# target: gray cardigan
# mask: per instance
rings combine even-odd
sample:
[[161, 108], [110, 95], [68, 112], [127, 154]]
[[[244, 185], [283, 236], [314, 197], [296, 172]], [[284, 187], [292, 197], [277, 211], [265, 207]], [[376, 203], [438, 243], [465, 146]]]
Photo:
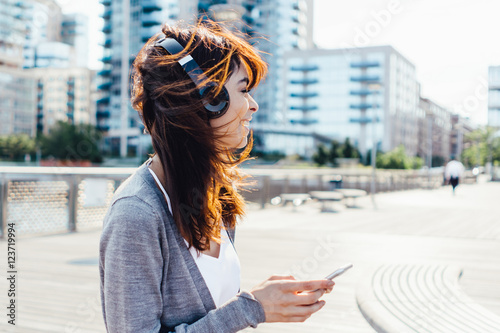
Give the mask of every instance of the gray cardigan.
[[[144, 163], [116, 191], [106, 215], [100, 242], [100, 273], [102, 310], [107, 331], [124, 333], [129, 332], [139, 333], [146, 332], [170, 332], [225, 333], [236, 332], [249, 326], [254, 327], [265, 320], [265, 315], [261, 304], [250, 293], [242, 291], [222, 306], [217, 308], [198, 268], [168, 210], [164, 197]], [[229, 233], [231, 240], [234, 240], [234, 229]]]

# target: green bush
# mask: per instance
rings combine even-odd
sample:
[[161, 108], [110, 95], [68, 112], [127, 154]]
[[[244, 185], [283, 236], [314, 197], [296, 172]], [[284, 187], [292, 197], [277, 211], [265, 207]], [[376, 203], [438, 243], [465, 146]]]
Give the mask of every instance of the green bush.
[[17, 161], [23, 161], [26, 154], [34, 154], [36, 149], [36, 144], [34, 139], [29, 137], [27, 134], [16, 134], [14, 135], [4, 136], [0, 137], [0, 158], [4, 160]]
[[377, 168], [386, 169], [418, 169], [422, 167], [424, 162], [422, 158], [418, 157], [413, 157], [407, 156], [404, 146], [401, 145], [389, 152], [380, 154], [377, 154], [376, 163]]
[[40, 135], [38, 139], [42, 152], [42, 157], [47, 157], [51, 156], [57, 159], [64, 160], [88, 160], [94, 163], [98, 163], [102, 162], [102, 152], [98, 149], [103, 135], [93, 126], [88, 124], [75, 125], [60, 121], [50, 130], [48, 135]]

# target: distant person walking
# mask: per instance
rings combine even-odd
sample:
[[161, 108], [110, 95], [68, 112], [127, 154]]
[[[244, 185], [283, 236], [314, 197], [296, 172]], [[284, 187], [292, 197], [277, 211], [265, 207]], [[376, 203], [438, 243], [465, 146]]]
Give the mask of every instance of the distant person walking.
[[460, 178], [462, 177], [465, 170], [465, 169], [462, 163], [454, 159], [453, 159], [446, 165], [445, 170], [445, 178], [451, 185], [453, 189], [453, 194], [455, 194], [455, 188], [458, 186]]

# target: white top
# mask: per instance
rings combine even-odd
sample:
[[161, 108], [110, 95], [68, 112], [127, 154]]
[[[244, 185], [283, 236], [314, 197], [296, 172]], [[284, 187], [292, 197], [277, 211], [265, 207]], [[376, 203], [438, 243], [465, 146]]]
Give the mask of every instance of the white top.
[[[240, 288], [240, 262], [235, 250], [230, 240], [226, 230], [222, 227], [221, 234], [221, 240], [219, 257], [217, 258], [201, 253], [198, 255], [196, 250], [193, 246], [189, 250], [201, 273], [210, 292], [216, 306], [219, 307], [238, 293]], [[166, 198], [169, 210], [172, 213], [171, 203], [168, 195], [153, 170], [148, 168]], [[189, 247], [189, 243], [184, 239], [187, 247]], [[150, 159], [148, 166], [152, 163]]]
[[462, 177], [463, 173], [464, 173], [465, 169], [462, 163], [456, 160], [452, 160], [446, 165], [445, 170], [445, 178], [448, 179], [451, 177], [453, 177], [457, 178]]

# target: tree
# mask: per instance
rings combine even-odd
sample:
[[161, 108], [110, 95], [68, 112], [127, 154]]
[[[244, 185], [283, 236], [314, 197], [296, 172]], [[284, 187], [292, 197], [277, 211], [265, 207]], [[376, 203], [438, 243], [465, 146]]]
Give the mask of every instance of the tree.
[[377, 154], [376, 163], [377, 168], [388, 169], [417, 169], [423, 167], [423, 159], [417, 157], [413, 157], [407, 156], [404, 146], [401, 145], [389, 152], [378, 155]]
[[461, 156], [462, 161], [466, 167], [470, 167], [487, 164], [486, 162], [490, 161], [494, 164], [500, 162], [500, 154], [498, 153], [500, 150], [500, 137], [498, 136], [498, 132], [495, 128], [486, 126], [467, 134], [464, 139], [464, 149]]
[[25, 154], [33, 154], [35, 151], [35, 139], [31, 138], [26, 134], [16, 134], [12, 135], [0, 137], [0, 158], [5, 160], [18, 161], [24, 160]]
[[339, 142], [335, 140], [332, 140], [331, 143], [330, 148], [328, 152], [328, 162], [335, 166], [337, 165], [336, 160], [337, 158], [341, 157], [341, 146]]
[[41, 135], [38, 139], [44, 157], [52, 156], [58, 159], [65, 160], [88, 160], [95, 163], [102, 163], [102, 154], [99, 148], [99, 144], [102, 138], [102, 134], [93, 126], [88, 124], [75, 125], [60, 121], [50, 130], [48, 135]]
[[316, 153], [314, 154], [312, 158], [314, 162], [321, 166], [326, 164], [328, 160], [328, 151], [326, 147], [322, 144], [319, 144], [321, 145], [318, 145], [318, 149]]
[[350, 142], [350, 141], [349, 137], [347, 137], [341, 149], [342, 151], [342, 157], [347, 158], [358, 158], [360, 155], [358, 151]]

